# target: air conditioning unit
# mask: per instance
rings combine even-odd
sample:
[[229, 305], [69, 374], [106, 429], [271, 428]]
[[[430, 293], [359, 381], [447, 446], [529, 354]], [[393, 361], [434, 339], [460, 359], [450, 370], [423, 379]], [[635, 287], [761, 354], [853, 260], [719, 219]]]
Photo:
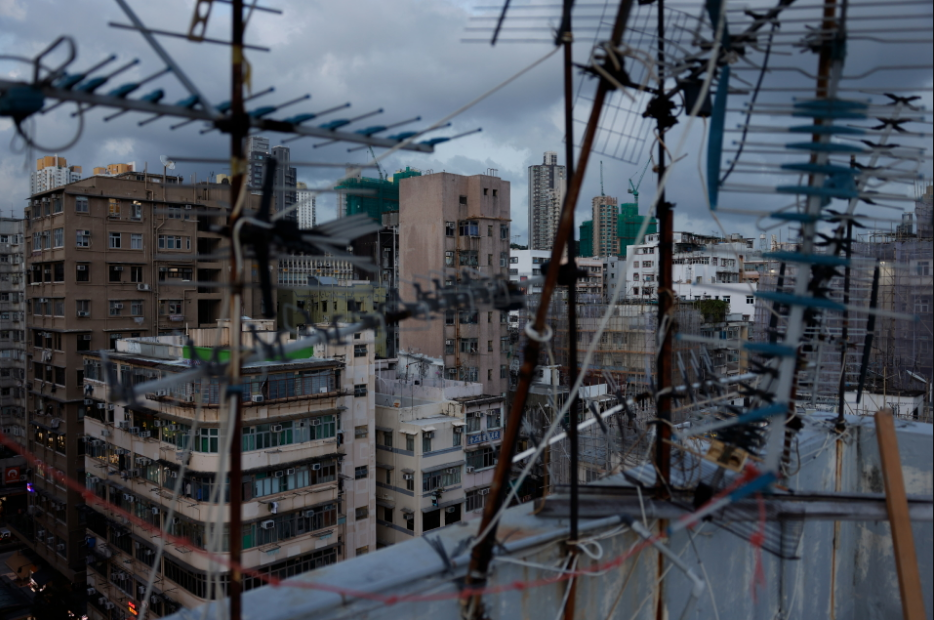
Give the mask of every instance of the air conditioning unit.
[[56, 538], [54, 535], [52, 536], [47, 537], [46, 542], [47, 540], [47, 544], [54, 544]]
[[125, 269], [124, 268], [122, 265], [116, 265], [112, 267], [114, 271], [121, 272]]
[[[82, 340], [87, 341], [91, 341], [92, 339], [92, 334], [85, 334], [83, 335], [82, 336]], [[90, 313], [85, 313], [88, 314]]]
[[169, 477], [172, 478], [178, 478], [178, 472], [173, 470], [169, 472]]
[[111, 403], [108, 403], [107, 405], [107, 409], [112, 411], [115, 409], [115, 405]]
[[192, 209], [192, 205], [190, 204], [186, 204], [185, 207], [186, 210], [190, 210]]
[[307, 518], [312, 518], [315, 514], [315, 510], [311, 509], [304, 511], [304, 517]]
[[103, 429], [102, 431], [101, 429], [101, 436], [104, 437], [111, 437], [111, 431], [107, 429]]
[[154, 420], [153, 424], [155, 428], [159, 428], [163, 426], [163, 425], [162, 421], [158, 420]]
[[433, 438], [434, 432], [432, 431], [424, 431], [423, 433], [423, 437], [428, 438]]
[[321, 468], [321, 464], [319, 463], [313, 463], [311, 466], [311, 470], [314, 471], [319, 471]]
[[154, 515], [158, 515], [159, 513], [160, 512], [158, 507], [152, 507], [152, 514]]
[[289, 468], [286, 470], [286, 474], [288, 475], [292, 475], [295, 473], [295, 469], [293, 468]]
[[100, 402], [98, 403], [97, 404], [97, 408], [100, 409], [105, 409], [105, 403]]
[[456, 509], [456, 507], [454, 506], [450, 506], [444, 509], [448, 513], [454, 513]]
[[277, 470], [274, 474], [275, 477], [278, 478], [284, 477], [285, 474], [284, 471], [280, 470], [278, 472]]
[[261, 522], [260, 527], [265, 530], [273, 529], [275, 526], [275, 521], [273, 520], [268, 520]]
[[131, 427], [130, 429], [129, 427], [129, 432], [134, 435], [139, 435], [140, 432], [140, 428], [138, 427]]
[[152, 432], [147, 430], [148, 431], [140, 431], [139, 436], [142, 438], [151, 438], [152, 436]]
[[163, 397], [168, 396], [168, 390], [163, 389], [161, 390], [157, 390], [155, 393], [157, 397]]
[[128, 430], [129, 428], [129, 421], [121, 421], [119, 422], [118, 423], [118, 428], [121, 430]]
[[271, 427], [272, 432], [280, 432], [284, 429], [283, 428], [281, 424], [275, 424], [277, 425], [272, 425], [272, 429]]
[[90, 315], [90, 313], [85, 311], [78, 311], [77, 314], [78, 317], [89, 317]]
[[485, 488], [478, 491], [479, 496], [480, 495], [488, 495], [490, 491], [490, 489], [489, 488]]
[[89, 596], [94, 594], [96, 593], [96, 589], [92, 587], [87, 589], [87, 593]]
[[44, 529], [39, 529], [37, 532], [37, 538], [41, 538], [45, 536], [46, 532]]
[[252, 402], [257, 403], [263, 403], [264, 401], [264, 396], [262, 395], [253, 395], [251, 398]]
[[150, 288], [149, 284], [145, 283], [139, 283], [137, 286], [137, 290], [140, 291], [148, 291], [151, 289]]
[[311, 426], [317, 426], [321, 425], [321, 420], [318, 418], [313, 418], [310, 423], [311, 423]]
[[268, 504], [270, 512], [273, 514], [275, 514], [278, 512], [279, 504], [277, 501], [273, 501]]
[[110, 610], [114, 609], [115, 605], [115, 604], [109, 601], [108, 600], [105, 604], [105, 608], [108, 610]]
[[85, 271], [87, 270], [87, 266], [82, 264], [78, 264], [76, 267], [77, 271]]
[[89, 236], [91, 235], [91, 231], [86, 229], [85, 230], [81, 230], [80, 233], [84, 236]]
[[330, 390], [326, 387], [323, 387], [319, 388], [319, 393], [326, 393]]
[[117, 448], [116, 453], [119, 455], [126, 455], [128, 452], [129, 451], [123, 448]]
[[473, 466], [466, 466], [466, 473], [473, 473], [475, 469]]
[[[414, 475], [412, 474], [403, 474], [403, 480], [412, 480], [414, 479]], [[472, 470], [472, 468], [467, 468], [470, 470]]]
[[84, 405], [92, 405], [94, 404], [93, 400], [89, 399], [84, 399]]

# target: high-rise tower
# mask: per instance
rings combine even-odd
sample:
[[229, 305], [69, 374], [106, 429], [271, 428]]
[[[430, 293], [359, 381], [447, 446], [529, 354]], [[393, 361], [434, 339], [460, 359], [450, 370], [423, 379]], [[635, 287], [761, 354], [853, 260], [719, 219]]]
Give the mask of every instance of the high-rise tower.
[[557, 164], [557, 152], [545, 152], [542, 165], [530, 166], [528, 179], [529, 231], [529, 248], [533, 250], [551, 250], [557, 229], [566, 188], [566, 167]]

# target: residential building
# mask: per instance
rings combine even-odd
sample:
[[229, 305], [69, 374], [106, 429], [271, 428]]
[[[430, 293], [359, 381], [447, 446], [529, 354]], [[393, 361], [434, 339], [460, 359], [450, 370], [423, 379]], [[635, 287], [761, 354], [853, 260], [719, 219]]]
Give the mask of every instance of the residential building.
[[93, 175], [106, 176], [114, 176], [128, 172], [132, 172], [135, 171], [135, 162], [130, 162], [128, 163], [109, 164], [106, 166], [93, 168]]
[[640, 216], [637, 202], [635, 203], [624, 203], [619, 205], [619, 212], [617, 229], [618, 245], [619, 251], [618, 256], [625, 258], [628, 246], [642, 244], [645, 235], [657, 233], [657, 222], [654, 217], [650, 217], [643, 236], [639, 237], [639, 232], [648, 216]]
[[[369, 281], [350, 281], [321, 276], [309, 276], [304, 284], [296, 288], [281, 285], [283, 273], [280, 267], [280, 286], [277, 291], [277, 314], [279, 327], [295, 336], [307, 326], [320, 323], [331, 324], [335, 321], [352, 322], [355, 315], [364, 313], [371, 314], [381, 311], [386, 304], [388, 288]], [[394, 358], [397, 347], [398, 330], [396, 325], [386, 325], [376, 331], [374, 340], [375, 354], [378, 359]]]
[[316, 198], [315, 193], [307, 189], [307, 185], [303, 182], [297, 182], [296, 187], [296, 196], [298, 223], [299, 229], [306, 230], [313, 228], [316, 224]]
[[422, 535], [434, 529], [480, 515], [488, 495], [503, 425], [504, 395], [484, 395], [482, 384], [453, 381], [438, 377], [412, 375], [396, 380], [390, 371], [377, 378], [376, 415], [376, 465], [377, 545], [384, 547]]
[[82, 171], [81, 166], [67, 166], [66, 158], [55, 156], [45, 156], [37, 160], [37, 169], [30, 174], [30, 195], [32, 195], [80, 180]]
[[270, 155], [277, 160], [277, 164], [274, 183], [274, 194], [273, 209], [275, 213], [286, 213], [284, 218], [298, 226], [298, 211], [292, 207], [297, 204], [298, 196], [295, 190], [297, 186], [297, 169], [290, 164], [290, 148], [283, 146], [274, 146]]
[[[95, 176], [31, 196], [28, 204], [25, 235], [31, 251], [26, 260], [26, 344], [31, 361], [26, 370], [27, 441], [29, 449], [47, 466], [78, 480], [85, 465], [80, 441], [86, 413], [82, 357], [86, 352], [113, 348], [119, 339], [175, 333], [185, 329], [213, 325], [230, 310], [221, 305], [228, 264], [217, 255], [225, 239], [210, 226], [227, 218], [220, 201], [229, 201], [229, 186], [207, 184], [183, 188], [177, 183], [163, 183], [163, 176], [133, 172], [112, 177]], [[36, 516], [27, 530], [17, 532], [38, 554], [68, 579], [84, 582], [84, 529], [80, 495], [34, 469], [32, 482], [37, 492], [29, 496]], [[245, 289], [241, 315], [258, 316], [262, 310], [259, 288], [251, 285]], [[52, 512], [35, 504], [41, 496], [63, 509]], [[37, 537], [35, 529], [45, 530], [44, 537]]]
[[309, 278], [332, 278], [341, 282], [353, 280], [354, 276], [354, 266], [350, 262], [336, 259], [330, 256], [310, 256], [292, 254], [281, 256], [278, 260], [278, 285], [289, 287], [303, 287], [309, 284]]
[[[506, 278], [508, 271], [510, 228], [510, 184], [497, 177], [483, 174], [467, 177], [448, 172], [405, 178], [400, 183], [399, 235], [400, 239], [400, 294], [404, 300], [416, 300], [417, 294], [414, 282], [436, 278], [452, 285], [461, 275], [461, 270], [466, 268], [482, 276]], [[460, 312], [451, 312], [413, 328], [400, 330], [400, 350], [444, 359], [447, 378], [482, 383], [486, 394], [503, 394], [506, 389], [508, 372], [507, 365], [511, 349], [506, 312], [466, 308]]]
[[378, 179], [363, 177], [359, 171], [353, 176], [348, 176], [335, 187], [338, 193], [338, 209], [339, 217], [345, 217], [362, 213], [366, 214], [377, 223], [382, 223], [383, 214], [398, 212], [400, 204], [400, 182], [404, 179], [422, 175], [421, 171], [409, 167], [397, 171], [391, 176], [385, 177], [381, 172]]
[[270, 143], [268, 138], [257, 136], [251, 136], [247, 138], [245, 148], [245, 154], [248, 160], [248, 167], [246, 175], [247, 183], [250, 190], [254, 193], [261, 193], [261, 189], [263, 181], [265, 168], [265, 161], [269, 154], [270, 148]]
[[520, 284], [526, 281], [541, 276], [541, 265], [545, 264], [550, 260], [551, 252], [543, 250], [521, 250], [511, 249], [509, 256], [509, 279], [525, 287], [527, 294], [537, 294], [541, 292], [542, 287], [541, 283], [525, 285]]
[[593, 231], [593, 220], [591, 219], [582, 223], [579, 228], [579, 248], [578, 255], [582, 257], [590, 257], [594, 256]]
[[[89, 616], [96, 620], [111, 619], [110, 609], [140, 610], [150, 571], [156, 569], [149, 609], [157, 616], [198, 605], [209, 598], [211, 561], [201, 550], [208, 550], [212, 524], [229, 527], [228, 486], [218, 484], [223, 440], [220, 379], [204, 377], [158, 393], [145, 393], [136, 404], [109, 403], [100, 353], [84, 355], [87, 408], [85, 434], [78, 439], [86, 449], [83, 477], [88, 490], [137, 517], [131, 520], [90, 503], [86, 521]], [[363, 554], [375, 547], [374, 364], [371, 333], [362, 331], [342, 344], [310, 347], [305, 355], [245, 365], [241, 393], [243, 469], [242, 566], [277, 575], [297, 574]], [[119, 381], [135, 384], [190, 371], [193, 355], [206, 360], [213, 346], [229, 347], [229, 322], [221, 321], [215, 329], [193, 329], [186, 335], [121, 339], [109, 358], [119, 366]], [[249, 346], [256, 337], [270, 344], [278, 338], [273, 321], [244, 321], [243, 340]], [[192, 548], [166, 543], [163, 556], [156, 565], [156, 541], [148, 525], [188, 539]], [[263, 583], [253, 577], [244, 577], [245, 591]], [[195, 341], [194, 355], [186, 345], [187, 337]], [[226, 544], [212, 551], [224, 557]], [[226, 584], [229, 577], [224, 571], [219, 578]]]
[[[0, 220], [0, 428], [5, 436], [26, 447], [26, 421], [25, 414], [26, 396], [25, 371], [27, 359], [26, 355], [25, 302], [24, 219], [3, 217]], [[0, 497], [3, 503], [3, 512], [6, 521], [15, 520], [17, 516], [25, 517], [27, 506], [25, 484], [26, 465], [24, 457], [3, 445], [0, 449]]]
[[583, 295], [603, 296], [604, 276], [603, 260], [599, 258], [589, 258], [581, 257], [576, 259], [576, 262], [579, 272], [586, 273], [578, 278], [576, 287], [578, 292]]
[[602, 257], [619, 254], [618, 224], [619, 212], [616, 197], [602, 195], [592, 198], [593, 233], [592, 242], [592, 256]]
[[[672, 273], [674, 292], [680, 298], [687, 301], [709, 299], [718, 299], [729, 303], [728, 314], [754, 315], [755, 294], [757, 287], [756, 281], [746, 281], [745, 261], [755, 262], [761, 259], [761, 251], [754, 248], [754, 240], [735, 235], [728, 239], [685, 232], [674, 232], [673, 236], [674, 246]], [[659, 262], [658, 252], [659, 234], [655, 233], [646, 236], [644, 243], [627, 247], [627, 255], [631, 258], [626, 265], [626, 298], [653, 299], [657, 293]]]
[[528, 170], [528, 212], [529, 248], [533, 250], [551, 250], [558, 227], [566, 189], [567, 179], [566, 167], [557, 163], [557, 152], [544, 152], [543, 164], [530, 166]]

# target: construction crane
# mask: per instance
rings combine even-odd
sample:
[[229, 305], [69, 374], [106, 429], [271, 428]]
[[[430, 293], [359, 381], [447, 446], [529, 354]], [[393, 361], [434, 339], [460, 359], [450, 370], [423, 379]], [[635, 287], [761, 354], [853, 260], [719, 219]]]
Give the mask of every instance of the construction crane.
[[375, 154], [371, 146], [369, 146], [369, 151], [376, 165], [378, 172], [380, 180], [384, 180], [384, 179], [388, 178], [383, 171]]
[[605, 196], [604, 190], [603, 171], [603, 162], [601, 159], [600, 166], [600, 173], [601, 193], [601, 197]]
[[[649, 157], [640, 175], [637, 183], [633, 184], [631, 177], [629, 180], [630, 188], [626, 191], [631, 194], [632, 194], [634, 199], [634, 203], [638, 206], [639, 188], [646, 172], [649, 164], [653, 160]], [[601, 177], [602, 179], [602, 172]]]

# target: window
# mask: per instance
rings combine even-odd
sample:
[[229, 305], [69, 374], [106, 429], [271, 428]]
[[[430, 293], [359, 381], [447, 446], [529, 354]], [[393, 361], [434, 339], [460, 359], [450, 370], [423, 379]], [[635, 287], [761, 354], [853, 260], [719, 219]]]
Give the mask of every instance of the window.
[[76, 282], [90, 282], [90, 265], [86, 263], [77, 263], [76, 266]]
[[355, 519], [358, 520], [367, 519], [369, 515], [368, 511], [368, 507], [357, 507], [355, 510]]
[[[464, 220], [459, 223], [459, 232], [460, 236], [467, 236], [478, 237], [480, 236], [479, 229], [479, 223], [471, 220]], [[463, 201], [461, 204], [466, 204], [466, 197], [461, 197]]]
[[452, 447], [458, 447], [462, 445], [463, 427], [459, 426], [453, 426], [453, 436]]
[[131, 316], [143, 316], [143, 300], [132, 300], [131, 303], [131, 313], [130, 311]]
[[728, 304], [730, 303], [730, 296], [724, 296], [723, 295], [722, 300]]
[[64, 274], [64, 265], [63, 261], [58, 263], [53, 263], [52, 268], [52, 282], [64, 282], [65, 279]]
[[499, 266], [502, 267], [507, 267], [509, 258], [508, 256], [508, 252], [502, 251], [500, 254]]
[[84, 196], [77, 196], [75, 200], [75, 208], [76, 212], [81, 213], [89, 213], [89, 204], [88, 197]]
[[486, 429], [496, 429], [501, 427], [501, 410], [497, 408], [489, 410], [486, 416], [487, 418]]
[[109, 282], [120, 282], [122, 279], [123, 265], [109, 265]]
[[86, 230], [76, 230], [76, 247], [81, 247], [86, 248], [90, 247], [90, 231]]
[[479, 255], [477, 251], [473, 250], [461, 250], [459, 253], [459, 266], [479, 267]]
[[752, 305], [755, 303], [755, 299], [754, 295], [747, 295], [746, 298], [746, 304]]
[[461, 483], [461, 465], [454, 465], [454, 466], [438, 471], [428, 473], [428, 472], [423, 473], [423, 492], [428, 492], [433, 491], [439, 488], [453, 486]]
[[450, 237], [454, 237], [456, 234], [456, 223], [453, 221], [445, 221], [445, 236]]
[[123, 308], [123, 303], [119, 301], [109, 301], [109, 316], [120, 316], [122, 312]]
[[354, 345], [354, 358], [361, 357], [367, 357], [367, 345], [363, 344], [364, 345]]
[[488, 488], [484, 489], [479, 489], [466, 493], [466, 503], [465, 510], [469, 512], [483, 509], [489, 490]]
[[455, 352], [455, 339], [445, 339], [445, 355], [453, 355]]
[[138, 220], [142, 220], [142, 204], [138, 201], [133, 201], [131, 204], [131, 219]]
[[505, 365], [501, 365], [500, 368], [500, 378], [502, 379], [506, 379], [508, 375], [507, 374], [507, 366]]
[[517, 257], [510, 257], [509, 259], [509, 263], [512, 264], [518, 264], [519, 262], [519, 258]]
[[454, 252], [452, 251], [446, 251], [445, 254], [445, 266], [454, 266]]
[[[509, 240], [509, 226], [501, 223], [500, 228], [500, 236], [501, 240]], [[495, 189], [494, 194], [495, 196]]]
[[467, 205], [467, 196], [464, 195], [460, 195], [459, 198], [459, 204], [462, 205]]
[[53, 230], [53, 248], [59, 248], [64, 246], [64, 228], [57, 228]]
[[481, 418], [479, 412], [476, 412], [467, 414], [466, 423], [466, 429], [468, 434], [478, 432], [481, 430]]
[[134, 249], [141, 250], [143, 249], [143, 235], [136, 233], [131, 233], [131, 244], [130, 249]]
[[414, 435], [407, 434], [405, 435], [406, 441], [406, 450], [414, 453], [415, 449], [415, 439]]
[[465, 353], [478, 353], [478, 338], [463, 338], [459, 340], [459, 346], [460, 352]]
[[90, 315], [90, 300], [76, 300], [76, 311], [79, 316]]
[[476, 470], [486, 469], [494, 466], [497, 449], [491, 446], [485, 446], [479, 449], [465, 453], [466, 465]]
[[119, 199], [110, 198], [108, 205], [108, 216], [111, 218], [120, 218], [121, 204]]
[[183, 305], [183, 300], [160, 300], [160, 306], [159, 315], [179, 315], [184, 314]]
[[200, 428], [198, 434], [198, 440], [196, 444], [196, 450], [205, 453], [217, 453], [219, 449], [219, 429], [215, 428]]
[[445, 314], [445, 325], [454, 325], [455, 321], [456, 313], [448, 310]]
[[117, 232], [109, 232], [109, 248], [114, 249], [121, 249], [121, 233]]
[[190, 249], [190, 238], [174, 235], [159, 235], [158, 240], [158, 245], [159, 249], [172, 249], [177, 250], [186, 249]]
[[511, 348], [511, 341], [509, 336], [501, 336], [501, 341], [500, 352], [509, 352]]
[[493, 254], [488, 254], [488, 266], [492, 266], [493, 264]]
[[925, 276], [930, 275], [930, 263], [927, 261], [918, 261], [916, 268], [917, 275]]
[[[488, 237], [493, 237], [493, 225], [488, 225]], [[486, 189], [484, 189], [484, 193], [486, 193]]]
[[139, 283], [143, 282], [143, 266], [130, 266], [130, 272], [131, 276], [130, 281], [135, 283]]
[[367, 384], [355, 384], [354, 387], [354, 397], [365, 397], [367, 394]]
[[422, 432], [422, 450], [423, 454], [431, 452], [432, 448], [432, 432]]

